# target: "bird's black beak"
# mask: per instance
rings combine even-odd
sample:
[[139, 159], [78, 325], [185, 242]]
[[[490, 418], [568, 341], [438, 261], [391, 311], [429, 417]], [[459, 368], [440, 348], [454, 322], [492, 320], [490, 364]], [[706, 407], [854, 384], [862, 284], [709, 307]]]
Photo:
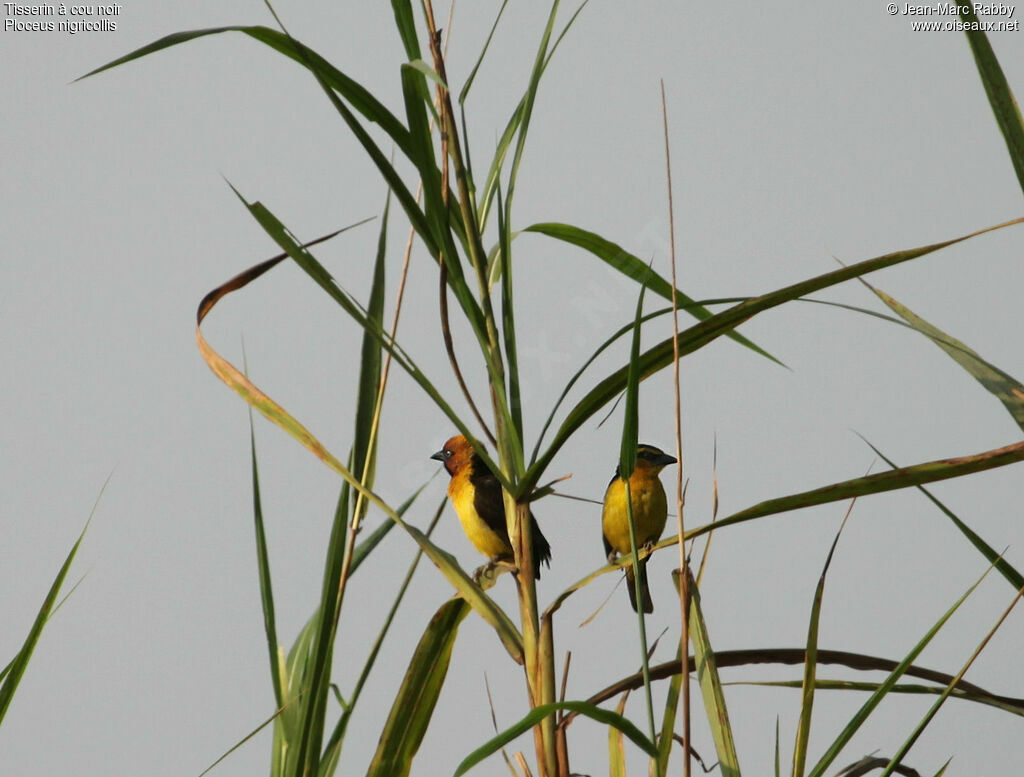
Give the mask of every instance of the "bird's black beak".
[[443, 462], [445, 459], [445, 454], [444, 450], [440, 450], [429, 457], [431, 459], [441, 461]]
[[676, 458], [668, 454], [662, 453], [653, 463], [659, 466], [667, 466], [673, 464], [677, 462]]

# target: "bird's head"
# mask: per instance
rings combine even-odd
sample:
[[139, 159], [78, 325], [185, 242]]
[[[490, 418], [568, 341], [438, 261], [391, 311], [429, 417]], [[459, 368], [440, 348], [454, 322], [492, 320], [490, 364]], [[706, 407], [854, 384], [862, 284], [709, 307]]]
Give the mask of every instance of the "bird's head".
[[674, 457], [665, 453], [658, 448], [654, 446], [646, 444], [639, 444], [637, 450], [637, 456], [636, 465], [637, 469], [646, 469], [653, 470], [655, 474], [668, 465], [676, 463], [677, 459]]
[[442, 449], [431, 455], [431, 459], [441, 461], [448, 473], [452, 476], [456, 475], [461, 469], [469, 465], [474, 454], [474, 450], [468, 440], [463, 435], [456, 435], [445, 442]]

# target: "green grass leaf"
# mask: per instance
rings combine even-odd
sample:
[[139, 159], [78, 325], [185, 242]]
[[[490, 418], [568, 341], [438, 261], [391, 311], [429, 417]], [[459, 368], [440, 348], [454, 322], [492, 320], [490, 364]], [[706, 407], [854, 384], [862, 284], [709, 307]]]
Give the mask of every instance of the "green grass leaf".
[[[990, 545], [930, 492], [922, 486], [918, 486], [919, 490], [952, 521], [974, 547], [978, 549], [988, 562], [994, 565], [996, 569], [1011, 585], [1016, 591], [1024, 586], [1024, 576], [1007, 561]], [[897, 465], [868, 440], [861, 435], [862, 440], [882, 459], [895, 470]]]
[[[582, 228], [560, 223], [536, 223], [520, 231], [538, 233], [579, 247], [589, 252], [626, 276], [644, 285], [654, 293], [669, 301], [673, 298], [671, 284], [644, 262], [618, 245]], [[676, 295], [680, 310], [685, 310], [702, 322], [714, 314], [685, 294], [676, 289]], [[738, 333], [730, 331], [728, 338], [781, 365], [780, 361]]]
[[445, 680], [459, 626], [471, 609], [463, 599], [452, 599], [441, 606], [428, 625], [415, 650], [380, 737], [377, 749], [367, 773], [367, 777], [406, 777], [410, 772], [413, 760], [423, 739]]
[[404, 153], [408, 153], [409, 144], [408, 131], [396, 117], [366, 89], [343, 73], [314, 51], [279, 31], [262, 26], [226, 26], [174, 33], [144, 46], [95, 69], [75, 80], [81, 80], [165, 49], [203, 37], [228, 32], [240, 32], [264, 44], [304, 66], [311, 62], [328, 85], [340, 94], [360, 113], [368, 120], [379, 125]]
[[64, 581], [92, 519], [99, 501], [106, 487], [105, 483], [89, 517], [78, 538], [67, 555], [54, 580], [21, 647], [3, 674], [3, 681], [0, 687], [0, 722], [1, 724], [12, 702], [15, 693], [23, 677], [38, 641], [47, 622], [57, 603]]
[[[1024, 191], [1024, 125], [1018, 105], [992, 48], [985, 32], [978, 29], [966, 29], [965, 33], [987, 96], [1000, 130], [1003, 135], [1009, 154], [1020, 184]], [[963, 22], [976, 26], [979, 20], [971, 3], [958, 6], [960, 17]]]
[[[722, 684], [719, 676], [716, 655], [711, 646], [709, 635], [702, 611], [699, 591], [691, 573], [688, 583], [691, 598], [689, 608], [689, 631], [693, 652], [693, 659], [709, 724], [719, 760], [719, 766], [723, 777], [740, 777], [740, 766]], [[674, 573], [678, 589], [678, 579]]]
[[[678, 352], [681, 357], [695, 351], [734, 329], [759, 313], [814, 292], [869, 273], [915, 259], [982, 234], [1024, 222], [1024, 218], [1018, 218], [953, 239], [917, 248], [895, 252], [861, 262], [749, 299], [712, 316], [678, 334]], [[552, 458], [578, 428], [618, 395], [625, 387], [629, 369], [626, 365], [605, 378], [574, 406], [559, 428], [547, 449], [528, 470], [522, 482], [528, 489], [536, 485]], [[639, 362], [641, 381], [672, 363], [674, 356], [673, 342], [671, 337], [642, 353]]]
[[568, 710], [588, 717], [600, 723], [612, 726], [621, 731], [631, 741], [651, 757], [657, 757], [657, 748], [635, 725], [621, 715], [586, 702], [574, 701], [568, 701], [540, 705], [534, 708], [518, 722], [468, 755], [459, 765], [453, 777], [459, 777], [467, 772], [473, 767], [534, 726], [546, 717], [559, 710]]
[[280, 709], [284, 704], [284, 689], [279, 669], [278, 655], [279, 645], [277, 636], [275, 611], [269, 560], [263, 516], [252, 408], [249, 407], [251, 466], [253, 494], [253, 511], [257, 556], [257, 564], [263, 617], [269, 657], [271, 677], [276, 705]]
[[421, 50], [410, 0], [391, 0], [392, 8], [395, 20], [407, 57], [411, 61], [421, 58]]
[[[962, 476], [1024, 461], [1024, 441], [978, 454], [949, 459], [932, 461], [853, 479], [783, 497], [767, 500], [712, 523], [706, 524], [686, 532], [687, 539], [727, 526], [766, 516], [854, 497], [886, 492]], [[655, 547], [657, 549], [675, 544], [676, 538], [670, 537], [660, 541]]]
[[1024, 385], [1011, 376], [990, 363], [966, 345], [952, 337], [923, 319], [883, 291], [862, 280], [863, 283], [891, 309], [907, 322], [912, 328], [930, 339], [982, 385], [990, 393], [1000, 400], [1020, 428], [1024, 430]]
[[897, 667], [892, 670], [886, 679], [853, 716], [810, 772], [808, 777], [822, 777], [831, 764], [908, 668], [950, 618], [977, 587], [992, 568], [991, 565], [983, 574], [939, 619], [915, 645]]
[[793, 772], [794, 777], [802, 777], [805, 772], [806, 757], [809, 744], [816, 682], [818, 642], [820, 619], [826, 577], [847, 518], [843, 522], [838, 530], [828, 553], [815, 590], [809, 622], [804, 665], [804, 674], [801, 691], [801, 706], [794, 749]]

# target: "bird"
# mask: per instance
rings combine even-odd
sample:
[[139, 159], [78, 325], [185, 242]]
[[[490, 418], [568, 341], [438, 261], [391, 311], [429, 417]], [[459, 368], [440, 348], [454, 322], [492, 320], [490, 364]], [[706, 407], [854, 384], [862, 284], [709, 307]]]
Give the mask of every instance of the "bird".
[[[515, 558], [508, 534], [501, 483], [463, 435], [456, 435], [445, 442], [443, 448], [432, 455], [431, 459], [441, 461], [451, 477], [447, 492], [467, 537], [477, 550], [489, 558], [489, 564], [477, 570], [477, 574], [500, 561], [511, 561]], [[529, 515], [536, 578], [540, 579], [540, 563], [550, 565], [551, 549], [531, 511]]]
[[[639, 444], [637, 450], [636, 464], [629, 481], [636, 545], [637, 549], [649, 549], [661, 536], [667, 520], [667, 497], [658, 475], [663, 468], [677, 462], [676, 458], [651, 445]], [[609, 562], [614, 562], [618, 555], [632, 553], [627, 509], [625, 481], [621, 476], [621, 471], [618, 466], [604, 496], [602, 515], [602, 532], [605, 551]], [[646, 573], [647, 557], [639, 561], [639, 577], [642, 609], [644, 613], [652, 613], [653, 609]], [[634, 611], [638, 611], [634, 581], [636, 564], [629, 564], [625, 569], [629, 598]]]

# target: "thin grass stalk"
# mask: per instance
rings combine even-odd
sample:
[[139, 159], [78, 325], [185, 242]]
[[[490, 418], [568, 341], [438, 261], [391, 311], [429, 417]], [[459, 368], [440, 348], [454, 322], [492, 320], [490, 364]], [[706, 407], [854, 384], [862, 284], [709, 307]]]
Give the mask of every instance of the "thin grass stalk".
[[[680, 614], [681, 620], [680, 647], [681, 657], [686, 659], [684, 666], [688, 666], [689, 648], [689, 584], [688, 561], [685, 549], [685, 537], [681, 416], [680, 358], [678, 342], [679, 327], [677, 290], [678, 286], [675, 247], [675, 232], [670, 150], [664, 80], [660, 81], [665, 148], [671, 265], [671, 300], [673, 320], [673, 368], [675, 436], [677, 465], [676, 472], [676, 509], [680, 575]], [[690, 777], [691, 772], [690, 753], [690, 700], [688, 671], [681, 688], [684, 753], [683, 776]]]
[[[471, 411], [490, 442], [497, 447], [497, 441], [474, 401], [466, 383], [455, 353], [451, 331], [447, 297], [448, 289], [448, 273], [443, 254], [439, 253], [437, 258], [439, 266], [439, 303], [442, 337], [454, 376]], [[442, 122], [440, 127], [441, 139], [441, 185], [442, 199], [447, 209], [449, 205], [449, 136], [446, 125]], [[439, 83], [436, 89], [436, 105], [439, 115], [443, 112], [444, 90]], [[449, 29], [454, 6], [453, 1], [448, 21]], [[447, 48], [448, 37], [445, 42], [441, 60]], [[423, 191], [421, 182], [419, 191]]]
[[[440, 111], [442, 140], [447, 139], [445, 146], [447, 153], [441, 160], [443, 174], [447, 173], [449, 157], [453, 167], [459, 192], [457, 201], [463, 220], [470, 263], [477, 278], [484, 321], [487, 347], [484, 354], [490, 377], [491, 394], [494, 407], [499, 453], [503, 470], [511, 465], [504, 460], [512, 459], [509, 441], [504, 433], [508, 418], [508, 405], [505, 389], [505, 376], [496, 321], [486, 279], [486, 252], [483, 247], [474, 204], [469, 188], [469, 182], [450, 96], [443, 53], [440, 46], [440, 34], [435, 24], [431, 0], [424, 0], [423, 7], [428, 29], [435, 71], [445, 86], [438, 89], [441, 103]], [[447, 202], [447, 186], [441, 192]], [[512, 473], [506, 470], [506, 477]]]
[[[442, 175], [446, 177], [450, 157], [459, 190], [458, 203], [463, 219], [470, 262], [476, 272], [484, 317], [488, 347], [486, 357], [495, 416], [497, 445], [501, 469], [508, 480], [515, 481], [522, 472], [522, 442], [511, 419], [505, 385], [505, 374], [494, 312], [491, 304], [486, 276], [486, 254], [483, 247], [449, 91], [438, 86], [443, 147], [442, 158]], [[529, 507], [524, 503], [518, 505], [507, 491], [504, 496], [509, 533], [518, 569], [517, 585], [522, 625], [528, 693], [531, 706], [537, 706], [549, 691], [553, 701], [554, 673], [553, 650], [543, 651], [540, 641], [540, 628], [534, 576], [535, 562], [529, 531]], [[542, 777], [553, 777], [557, 766], [553, 718], [536, 730], [538, 764]], [[447, 74], [430, 0], [423, 1], [435, 69], [442, 82], [447, 85]], [[442, 186], [442, 193], [447, 200], [447, 186]]]

